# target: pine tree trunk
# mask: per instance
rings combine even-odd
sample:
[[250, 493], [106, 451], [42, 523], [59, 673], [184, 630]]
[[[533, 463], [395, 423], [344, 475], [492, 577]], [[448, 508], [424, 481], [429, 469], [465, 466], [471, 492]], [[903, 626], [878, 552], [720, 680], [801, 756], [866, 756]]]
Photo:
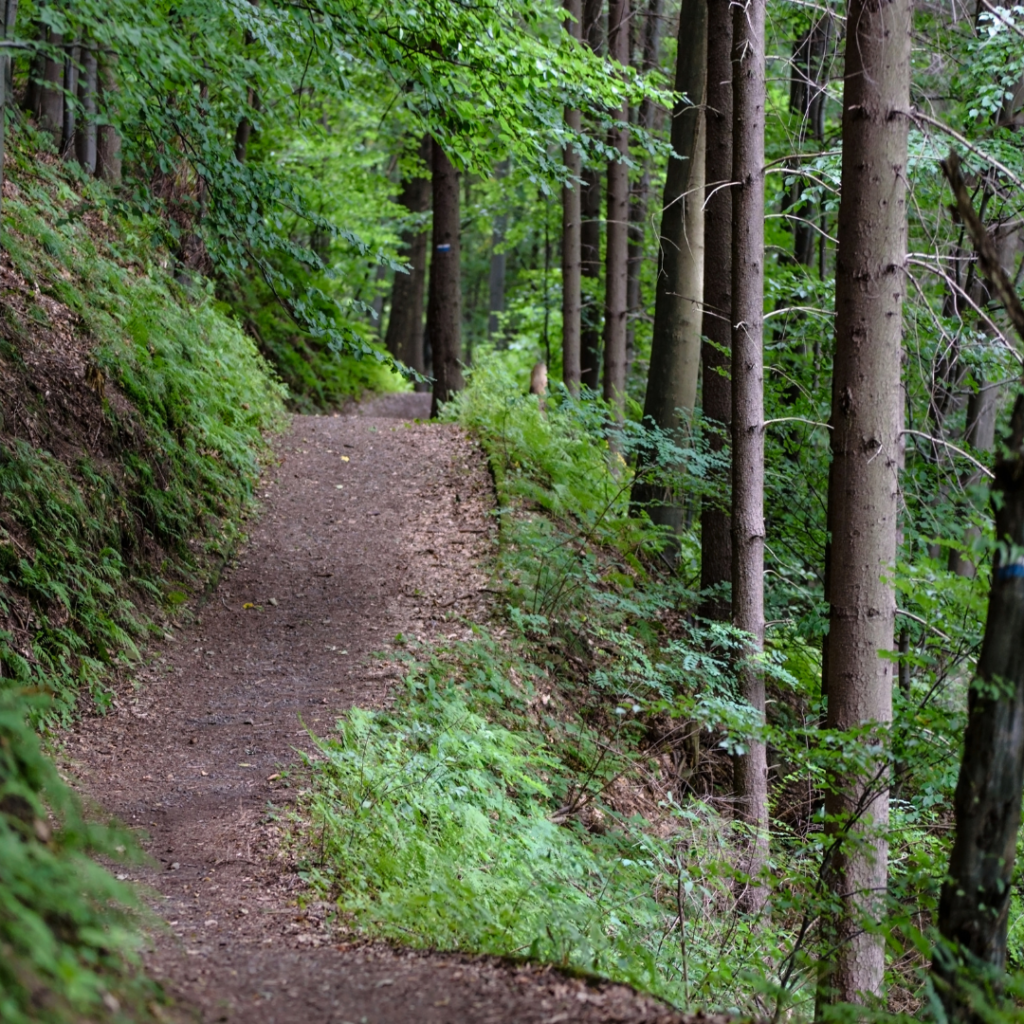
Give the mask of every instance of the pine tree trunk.
[[[763, 508], [764, 493], [763, 330], [764, 234], [765, 0], [749, 0], [733, 8], [733, 180], [737, 182], [733, 197], [732, 289], [732, 435], [733, 457], [732, 490], [732, 609], [734, 625], [751, 638], [740, 671], [742, 696], [762, 718], [765, 710], [764, 677], [752, 662], [763, 648], [764, 632], [763, 566], [765, 535]], [[762, 907], [767, 893], [759, 877], [767, 856], [767, 769], [765, 744], [752, 739], [745, 753], [734, 758], [734, 782], [737, 817], [749, 830], [741, 868], [750, 878], [739, 894], [741, 908], [754, 913]]]
[[[428, 233], [426, 227], [415, 231], [403, 231], [401, 238], [405, 257], [410, 266], [410, 273], [395, 272], [385, 344], [387, 350], [397, 359], [420, 372], [424, 372], [423, 329], [423, 302], [426, 278], [426, 257]], [[431, 179], [417, 175], [403, 180], [399, 201], [410, 213], [421, 214], [430, 209], [431, 197]], [[430, 136], [424, 136], [420, 143], [418, 156], [429, 169], [432, 149]]]
[[460, 363], [461, 349], [460, 216], [459, 175], [436, 138], [432, 143], [432, 186], [433, 216], [427, 327], [432, 348], [434, 383], [431, 415], [436, 418], [441, 403], [447, 401], [464, 386]]
[[103, 123], [98, 125], [97, 140], [96, 176], [114, 187], [120, 185], [122, 177], [121, 138], [112, 120], [117, 101], [117, 91], [115, 66], [116, 58], [110, 54], [106, 54], [100, 64], [98, 71], [98, 79], [100, 87], [100, 100], [99, 105], [103, 115]]
[[[597, 285], [601, 275], [601, 175], [595, 168], [586, 167], [582, 172], [581, 211], [581, 383], [594, 392], [599, 389], [601, 360], [601, 309], [596, 300]], [[583, 0], [583, 15], [581, 38], [594, 53], [602, 52], [603, 38], [601, 20], [604, 0]]]
[[75, 145], [76, 157], [85, 172], [90, 175], [95, 174], [97, 158], [97, 126], [96, 122], [98, 77], [96, 51], [91, 45], [87, 45], [83, 54], [83, 65], [78, 84], [78, 94], [81, 112], [76, 131]]
[[[621, 158], [608, 161], [606, 173], [606, 250], [603, 396], [621, 417], [625, 400], [629, 193], [628, 154], [628, 131], [624, 125], [628, 120], [628, 109], [625, 105], [614, 114], [621, 126], [609, 130], [608, 145], [620, 154]], [[608, 0], [608, 19], [609, 58], [624, 67], [629, 65], [629, 0]]]
[[[896, 555], [898, 520], [898, 461], [902, 415], [901, 344], [907, 229], [906, 190], [910, 56], [910, 2], [897, 0], [883, 6], [864, 0], [854, 0], [848, 9], [843, 115], [842, 193], [839, 213], [836, 279], [836, 341], [832, 393], [832, 462], [829, 479], [828, 514], [831, 533], [828, 597], [830, 609], [827, 678], [827, 727], [841, 732], [875, 722], [888, 725], [892, 709], [892, 663], [879, 655], [893, 649], [895, 598], [890, 576]], [[888, 769], [882, 760], [864, 775], [832, 774], [826, 786], [825, 809], [829, 841], [823, 875], [842, 911], [828, 924], [832, 942], [818, 997], [829, 1002], [867, 1002], [881, 994], [885, 959], [882, 936], [864, 931], [865, 922], [880, 919], [887, 882]]]
[[[647, 212], [651, 183], [651, 161], [644, 154], [641, 173], [631, 192], [629, 214], [629, 242], [627, 296], [627, 372], [633, 361], [635, 352], [635, 322], [643, 307], [641, 283], [646, 232]], [[663, 0], [647, 0], [643, 23], [643, 44], [640, 70], [646, 73], [659, 65]], [[637, 113], [636, 123], [642, 129], [649, 132], [654, 130], [661, 120], [659, 107], [648, 98], [644, 98]]]
[[[685, 443], [696, 398], [701, 344], [703, 272], [704, 266], [704, 163], [705, 149], [704, 106], [707, 65], [707, 0], [684, 0], [680, 12], [675, 91], [684, 95], [675, 105], [672, 116], [671, 143], [675, 157], [669, 159], [664, 190], [659, 247], [661, 256], [657, 281], [651, 356], [643, 419], [672, 434], [678, 443]], [[660, 483], [651, 483], [644, 474], [638, 473], [632, 496], [633, 503], [645, 506], [651, 519], [677, 533], [683, 528], [684, 510], [680, 499]]]
[[[563, 159], [571, 183], [562, 188], [562, 348], [563, 382], [572, 395], [578, 395], [581, 379], [581, 217], [582, 213], [580, 176], [582, 164], [580, 152], [571, 145], [564, 148]], [[566, 31], [575, 39], [581, 39], [582, 0], [562, 0], [568, 17], [564, 23]], [[581, 111], [565, 108], [566, 127], [573, 132], [579, 132], [582, 123]]]
[[[728, 0], [708, 0], [707, 27], [707, 50], [706, 156], [705, 255], [702, 361], [702, 404], [704, 419], [709, 423], [709, 443], [713, 452], [722, 452], [731, 430], [731, 392], [730, 369], [732, 291], [732, 188], [719, 187], [732, 180], [732, 18]], [[731, 583], [732, 563], [731, 523], [728, 501], [708, 494], [701, 503], [701, 588], [707, 590]], [[731, 602], [727, 596], [706, 600], [701, 609], [702, 615], [725, 622], [731, 617]], [[727, 491], [728, 481], [721, 478], [713, 491]]]
[[63, 85], [65, 90], [63, 100], [64, 105], [60, 149], [61, 157], [67, 160], [72, 158], [77, 127], [77, 92], [79, 68], [81, 60], [80, 45], [76, 42], [68, 46], [65, 60]]
[[[64, 61], [48, 55], [43, 66], [43, 81], [40, 88], [38, 118], [40, 127], [53, 136], [56, 146], [60, 144], [63, 124], [64, 104], [62, 89], [64, 78]], [[63, 36], [50, 32], [49, 41], [52, 46], [58, 48], [63, 46]]]
[[[11, 51], [3, 48], [0, 52], [0, 197], [5, 178], [6, 140], [5, 136], [6, 108], [12, 99]], [[17, 0], [5, 0], [0, 6], [0, 32], [4, 41], [13, 40], [17, 13]]]

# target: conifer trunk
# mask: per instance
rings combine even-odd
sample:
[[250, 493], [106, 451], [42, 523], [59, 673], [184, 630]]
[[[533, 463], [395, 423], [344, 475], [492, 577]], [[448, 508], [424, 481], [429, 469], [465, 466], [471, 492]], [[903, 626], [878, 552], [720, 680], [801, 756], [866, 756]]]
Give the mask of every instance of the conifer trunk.
[[[55, 144], [59, 147], [61, 139], [64, 109], [64, 102], [62, 88], [64, 80], [64, 60], [53, 56], [47, 56], [43, 64], [43, 80], [40, 87], [38, 116], [39, 126], [53, 136]], [[54, 47], [63, 47], [63, 35], [49, 32], [49, 43]]]
[[[900, 380], [902, 319], [907, 231], [906, 188], [910, 59], [910, 1], [896, 0], [881, 5], [869, 0], [852, 0], [848, 12], [842, 127], [843, 147], [836, 276], [836, 337], [832, 392], [832, 462], [829, 479], [828, 513], [831, 535], [828, 593], [830, 612], [826, 689], [828, 729], [849, 730], [874, 722], [889, 724], [892, 711], [892, 663], [879, 655], [893, 649], [895, 597], [890, 576], [896, 555], [898, 470], [902, 400]], [[857, 774], [831, 775], [826, 786], [825, 809], [829, 840], [823, 875], [842, 911], [829, 927], [832, 941], [819, 998], [830, 1002], [865, 1003], [881, 994], [885, 959], [882, 936], [865, 931], [865, 924], [881, 917], [887, 881], [888, 770], [882, 760]]]
[[[680, 12], [675, 91], [683, 95], [673, 108], [671, 135], [673, 156], [669, 159], [664, 189], [659, 244], [660, 253], [650, 367], [644, 406], [644, 420], [674, 435], [678, 443], [684, 444], [696, 399], [701, 343], [701, 312], [704, 260], [704, 107], [707, 61], [707, 0], [683, 0]], [[638, 474], [632, 496], [634, 503], [644, 505], [652, 520], [678, 533], [683, 526], [684, 510], [680, 499], [661, 484], [651, 484], [643, 474]]]
[[[702, 360], [702, 405], [704, 418], [710, 428], [708, 441], [713, 452], [723, 451], [731, 430], [731, 394], [730, 367], [732, 291], [731, 287], [732, 189], [724, 186], [732, 179], [732, 19], [729, 0], [708, 0], [707, 25], [707, 57], [706, 150], [705, 255]], [[704, 497], [701, 508], [701, 587], [705, 590], [731, 583], [732, 563], [731, 523], [728, 500], [710, 495]], [[732, 614], [729, 597], [719, 597], [704, 602], [701, 614], [724, 622]], [[720, 480], [722, 492], [728, 489], [728, 480]]]
[[[763, 360], [764, 203], [765, 51], [765, 0], [747, 0], [733, 6], [733, 181], [732, 288], [732, 434], [733, 456], [732, 491], [732, 609], [734, 625], [750, 636], [740, 671], [742, 696], [763, 719], [765, 708], [764, 677], [753, 662], [764, 646], [763, 564], [765, 535], [763, 512], [764, 491]], [[749, 741], [746, 752], [734, 758], [734, 782], [737, 817], [748, 829], [742, 869], [750, 879], [739, 894], [741, 908], [755, 913], [763, 906], [766, 890], [758, 878], [767, 858], [767, 769], [765, 744], [757, 739]]]
[[427, 327], [431, 344], [434, 380], [431, 416], [436, 418], [441, 403], [448, 400], [464, 386], [460, 363], [461, 349], [460, 215], [459, 175], [441, 145], [432, 139], [432, 191], [433, 211]]
[[122, 176], [121, 139], [113, 120], [116, 107], [117, 86], [116, 82], [115, 57], [111, 54], [105, 54], [99, 65], [98, 76], [100, 91], [100, 106], [103, 116], [103, 123], [98, 124], [97, 139], [96, 176], [114, 187], [120, 185]]
[[[581, 213], [581, 383], [596, 393], [600, 385], [601, 347], [601, 309], [595, 298], [601, 271], [601, 175], [595, 168], [587, 167], [582, 171]], [[594, 53], [602, 52], [603, 38], [601, 19], [604, 0], [583, 0], [583, 15], [581, 38]]]
[[[582, 166], [580, 151], [570, 145], [565, 148], [562, 158], [571, 182], [562, 188], [562, 348], [563, 382], [571, 394], [578, 395], [581, 379], [581, 315], [582, 307], [581, 284], [581, 220], [582, 212], [580, 175]], [[582, 0], [564, 0], [563, 5], [568, 16], [565, 22], [565, 30], [576, 40], [581, 39], [582, 23]], [[565, 108], [565, 122], [570, 131], [579, 132], [582, 123], [581, 112], [576, 109]]]
[[[606, 250], [603, 396], [621, 417], [624, 408], [626, 376], [626, 335], [628, 256], [629, 182], [628, 167], [625, 160], [628, 155], [628, 107], [624, 105], [613, 114], [621, 124], [609, 131], [608, 145], [620, 154], [620, 158], [608, 161], [606, 173]], [[629, 65], [629, 0], [608, 0], [608, 56], [624, 68]]]
[[[403, 231], [401, 237], [404, 257], [410, 266], [410, 273], [395, 272], [385, 342], [386, 349], [397, 359], [420, 372], [424, 372], [423, 317], [423, 303], [426, 279], [427, 230], [425, 226], [419, 229]], [[403, 180], [399, 201], [410, 213], [423, 214], [431, 207], [431, 180], [419, 174]], [[419, 145], [418, 156], [426, 167], [430, 167], [432, 145], [430, 136], [424, 136]]]
[[98, 70], [96, 53], [93, 46], [86, 44], [82, 61], [83, 66], [79, 77], [78, 94], [81, 110], [79, 121], [76, 130], [75, 145], [76, 157], [85, 172], [90, 175], [95, 174], [97, 159], [97, 125], [96, 120], [97, 108]]
[[77, 124], [77, 104], [76, 100], [79, 69], [81, 53], [79, 43], [76, 41], [68, 45], [65, 60], [63, 82], [64, 87], [62, 129], [59, 149], [62, 157], [66, 160], [72, 158]]
[[[5, 176], [6, 140], [5, 136], [6, 106], [12, 101], [11, 86], [11, 51], [5, 48], [0, 51], [0, 195], [2, 195], [2, 187]], [[17, 13], [17, 0], [5, 0], [0, 5], [0, 32], [4, 41], [13, 40]]]

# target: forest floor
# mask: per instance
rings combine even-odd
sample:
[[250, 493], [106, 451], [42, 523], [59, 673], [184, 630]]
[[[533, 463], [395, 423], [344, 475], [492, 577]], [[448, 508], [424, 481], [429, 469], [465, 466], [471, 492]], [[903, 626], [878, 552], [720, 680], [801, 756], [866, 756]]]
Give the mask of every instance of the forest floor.
[[117, 871], [148, 888], [156, 917], [145, 965], [171, 995], [174, 1020], [266, 1024], [515, 1024], [570, 1022], [677, 1023], [684, 1018], [625, 986], [576, 978], [546, 967], [467, 955], [409, 950], [361, 940], [336, 923], [299, 876], [286, 825], [303, 782], [300, 752], [315, 748], [307, 730], [324, 736], [347, 707], [383, 707], [401, 678], [400, 663], [387, 657], [398, 633], [424, 641], [468, 635], [467, 622], [490, 616], [487, 567], [497, 539], [493, 487], [481, 452], [455, 426], [407, 422], [429, 414], [429, 395], [393, 395], [377, 399], [346, 416], [296, 416], [258, 490], [262, 506], [245, 545], [188, 624], [149, 649], [145, 666], [105, 716], [86, 717], [68, 740], [65, 759], [88, 795], [139, 833], [149, 863]]

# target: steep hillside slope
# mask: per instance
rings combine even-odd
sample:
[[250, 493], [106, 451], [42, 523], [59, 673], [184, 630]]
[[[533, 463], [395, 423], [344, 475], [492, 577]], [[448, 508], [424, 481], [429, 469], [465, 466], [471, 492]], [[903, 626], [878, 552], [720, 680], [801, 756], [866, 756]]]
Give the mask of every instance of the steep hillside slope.
[[0, 1019], [8, 1021], [115, 1017], [120, 1014], [131, 929], [126, 927], [127, 893], [85, 856], [91, 851], [130, 855], [130, 843], [113, 831], [86, 824], [31, 727], [67, 722], [80, 699], [109, 702], [108, 680], [134, 658], [147, 632], [170, 630], [172, 612], [232, 548], [265, 451], [264, 436], [282, 417], [284, 391], [245, 334], [199, 286], [188, 292], [155, 259], [153, 224], [114, 206], [101, 187], [35, 150], [30, 136], [18, 135], [9, 151], [0, 225], [0, 808]]

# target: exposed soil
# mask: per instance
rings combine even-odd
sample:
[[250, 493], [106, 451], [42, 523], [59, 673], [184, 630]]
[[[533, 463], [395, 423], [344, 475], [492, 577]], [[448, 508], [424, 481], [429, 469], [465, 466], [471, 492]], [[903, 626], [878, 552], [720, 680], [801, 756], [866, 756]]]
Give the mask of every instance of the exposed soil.
[[128, 875], [154, 889], [152, 903], [168, 927], [155, 933], [146, 964], [166, 984], [182, 1019], [276, 1024], [455, 1024], [459, 1022], [677, 1022], [683, 1018], [624, 986], [589, 982], [545, 968], [480, 958], [347, 943], [325, 925], [326, 906], [296, 907], [303, 885], [282, 845], [275, 815], [292, 803], [295, 791], [278, 773], [312, 745], [305, 728], [324, 735], [347, 707], [383, 705], [399, 677], [396, 664], [373, 654], [387, 650], [398, 633], [427, 640], [462, 635], [461, 617], [481, 621], [489, 614], [486, 571], [496, 538], [491, 483], [481, 453], [454, 427], [401, 420], [429, 414], [429, 395], [392, 396], [346, 416], [296, 418], [259, 490], [264, 507], [247, 544], [189, 627], [169, 631], [166, 642], [153, 648], [136, 690], [120, 695], [111, 714], [84, 720], [67, 748], [87, 792], [141, 834], [153, 863]]

